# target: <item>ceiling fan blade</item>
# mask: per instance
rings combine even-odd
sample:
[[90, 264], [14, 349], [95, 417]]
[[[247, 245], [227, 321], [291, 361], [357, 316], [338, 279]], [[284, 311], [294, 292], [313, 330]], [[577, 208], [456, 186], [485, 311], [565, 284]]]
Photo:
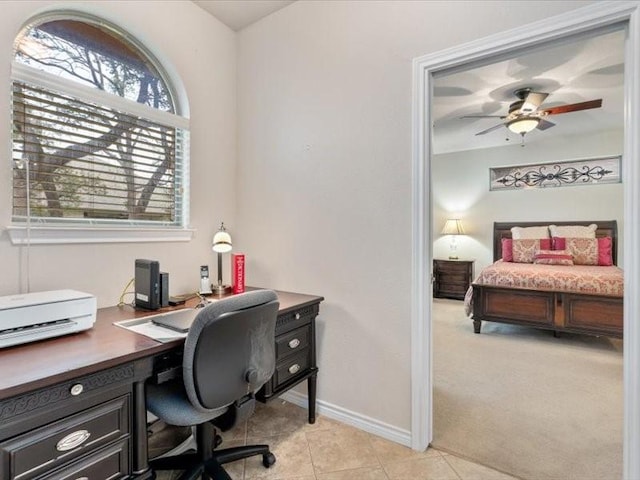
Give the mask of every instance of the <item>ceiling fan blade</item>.
[[551, 122], [541, 118], [536, 128], [540, 130], [545, 130], [552, 127], [556, 125], [555, 123]]
[[589, 109], [598, 108], [602, 107], [602, 99], [595, 100], [584, 102], [572, 104], [562, 105], [556, 107], [552, 107], [541, 111], [547, 115], [553, 115], [571, 112]]
[[505, 119], [506, 117], [507, 116], [493, 115], [466, 115], [459, 118], [496, 118]]
[[501, 124], [496, 125], [487, 129], [482, 131], [475, 134], [476, 136], [485, 134], [495, 130], [504, 126], [505, 125], [501, 123]]
[[520, 108], [519, 112], [522, 114], [529, 114], [535, 112], [549, 95], [548, 93], [538, 92], [529, 92]]

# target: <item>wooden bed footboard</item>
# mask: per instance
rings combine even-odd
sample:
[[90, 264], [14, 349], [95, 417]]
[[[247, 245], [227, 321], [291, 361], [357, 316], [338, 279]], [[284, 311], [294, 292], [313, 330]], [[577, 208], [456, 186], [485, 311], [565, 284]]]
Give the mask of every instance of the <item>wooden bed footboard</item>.
[[480, 333], [481, 321], [488, 321], [522, 325], [552, 330], [595, 335], [601, 335], [621, 338], [623, 334], [623, 298], [607, 296], [499, 287], [473, 284], [473, 320], [475, 333]]

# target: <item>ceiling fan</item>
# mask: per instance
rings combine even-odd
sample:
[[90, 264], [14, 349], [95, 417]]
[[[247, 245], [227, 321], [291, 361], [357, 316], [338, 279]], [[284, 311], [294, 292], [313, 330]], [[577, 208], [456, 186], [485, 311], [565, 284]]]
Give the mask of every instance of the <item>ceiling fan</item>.
[[525, 87], [514, 91], [514, 95], [519, 99], [511, 104], [507, 115], [468, 115], [460, 118], [499, 118], [505, 121], [475, 134], [476, 136], [485, 134], [505, 126], [511, 131], [519, 134], [523, 136], [534, 129], [545, 130], [556, 124], [545, 119], [547, 116], [589, 109], [598, 108], [602, 107], [602, 99], [593, 100], [579, 103], [562, 105], [543, 109], [539, 108], [549, 94], [541, 92], [535, 92], [531, 88]]

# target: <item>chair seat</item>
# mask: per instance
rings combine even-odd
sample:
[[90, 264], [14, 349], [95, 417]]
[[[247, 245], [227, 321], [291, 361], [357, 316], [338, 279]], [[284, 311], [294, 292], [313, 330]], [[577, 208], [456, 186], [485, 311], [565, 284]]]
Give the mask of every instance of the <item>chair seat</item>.
[[206, 410], [202, 410], [196, 409], [190, 401], [186, 393], [183, 382], [179, 381], [160, 385], [148, 384], [146, 392], [147, 409], [170, 425], [181, 426], [191, 426], [207, 422], [222, 415], [229, 407], [224, 407], [216, 409]]

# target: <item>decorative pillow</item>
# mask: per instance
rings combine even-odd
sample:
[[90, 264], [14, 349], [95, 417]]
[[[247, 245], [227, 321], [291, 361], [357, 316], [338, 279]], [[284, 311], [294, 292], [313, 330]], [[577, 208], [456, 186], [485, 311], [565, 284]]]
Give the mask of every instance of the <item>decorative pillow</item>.
[[612, 254], [612, 241], [611, 237], [601, 237], [592, 239], [580, 238], [571, 238], [553, 237], [553, 250], [568, 250], [573, 256], [574, 265], [590, 265], [609, 266], [613, 265]]
[[572, 256], [570, 252], [566, 250], [538, 250], [535, 254], [533, 263], [538, 264], [557, 265], [561, 265], [570, 266], [574, 265]]
[[512, 227], [511, 230], [513, 240], [530, 239], [550, 238], [548, 227], [546, 226], [537, 226], [533, 227]]
[[612, 250], [612, 241], [611, 237], [601, 237], [597, 238], [598, 244], [598, 265], [603, 266], [609, 266], [613, 265]]
[[595, 233], [597, 229], [597, 224], [591, 224], [587, 226], [571, 225], [563, 226], [549, 225], [549, 229], [552, 237], [579, 238], [594, 238], [596, 237]]
[[501, 238], [501, 244], [502, 260], [505, 262], [513, 262], [513, 243], [512, 239], [508, 238]]
[[551, 239], [514, 239], [512, 242], [512, 248], [513, 262], [518, 263], [533, 263], [536, 251], [541, 250], [551, 250]]

